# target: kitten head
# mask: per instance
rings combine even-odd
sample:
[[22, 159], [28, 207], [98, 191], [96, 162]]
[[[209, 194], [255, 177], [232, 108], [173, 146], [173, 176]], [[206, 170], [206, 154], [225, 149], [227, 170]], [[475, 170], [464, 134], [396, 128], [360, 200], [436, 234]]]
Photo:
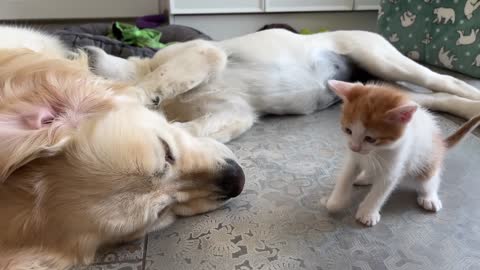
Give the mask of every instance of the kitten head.
[[352, 83], [330, 80], [328, 83], [330, 88], [343, 100], [343, 104], [341, 120], [342, 128], [349, 140], [349, 146], [352, 151], [362, 154], [367, 154], [376, 149], [382, 149], [394, 147], [404, 133], [405, 129], [412, 118], [418, 107], [418, 105], [413, 102], [404, 94], [389, 86], [369, 84], [365, 85], [358, 83]]

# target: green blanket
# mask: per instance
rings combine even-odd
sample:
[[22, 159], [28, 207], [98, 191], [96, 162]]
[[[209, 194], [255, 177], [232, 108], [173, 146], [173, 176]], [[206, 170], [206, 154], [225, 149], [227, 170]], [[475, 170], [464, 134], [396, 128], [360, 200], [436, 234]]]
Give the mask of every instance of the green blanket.
[[156, 49], [166, 48], [167, 44], [161, 43], [160, 40], [162, 33], [154, 29], [140, 29], [134, 25], [123, 23], [118, 22], [114, 22], [108, 36], [111, 38], [115, 38], [127, 44], [139, 47], [148, 47]]
[[412, 59], [424, 63], [442, 67], [475, 77], [480, 78], [480, 0], [382, 0], [378, 20], [379, 32], [385, 37], [400, 51]]

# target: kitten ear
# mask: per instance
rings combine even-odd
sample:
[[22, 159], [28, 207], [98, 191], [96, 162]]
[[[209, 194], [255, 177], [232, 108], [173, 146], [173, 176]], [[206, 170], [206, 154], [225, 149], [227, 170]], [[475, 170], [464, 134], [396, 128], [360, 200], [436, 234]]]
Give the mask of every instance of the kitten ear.
[[349, 94], [352, 89], [356, 86], [363, 85], [360, 83], [351, 83], [342, 81], [334, 80], [328, 80], [328, 85], [331, 90], [344, 101], [344, 102], [349, 100]]
[[384, 119], [388, 122], [394, 123], [405, 124], [409, 122], [418, 108], [418, 105], [414, 103], [407, 103], [409, 104], [402, 105], [396, 108], [389, 110], [386, 114], [386, 119]]

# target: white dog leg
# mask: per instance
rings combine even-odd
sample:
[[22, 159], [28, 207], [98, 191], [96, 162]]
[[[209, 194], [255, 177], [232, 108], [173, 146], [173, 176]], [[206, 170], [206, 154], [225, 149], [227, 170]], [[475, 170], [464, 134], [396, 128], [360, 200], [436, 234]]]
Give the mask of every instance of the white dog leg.
[[154, 68], [172, 59], [177, 57], [182, 54], [186, 51], [191, 49], [200, 48], [207, 48], [214, 47], [211, 41], [199, 40], [192, 40], [192, 41], [176, 43], [168, 46], [162, 49], [155, 53], [155, 55], [151, 58]]
[[175, 97], [192, 89], [214, 77], [219, 73], [224, 70], [227, 62], [227, 56], [225, 52], [211, 42], [198, 40], [194, 41], [172, 45], [159, 51], [152, 59], [132, 57], [127, 60], [122, 58], [109, 55], [99, 48], [91, 47], [86, 48], [89, 55], [90, 64], [95, 74], [108, 78], [132, 83], [144, 90], [146, 98], [142, 98], [149, 106], [153, 102], [156, 106], [161, 100]]
[[100, 48], [92, 46], [89, 46], [82, 49], [88, 54], [89, 65], [93, 73], [106, 78], [126, 82], [134, 80], [136, 74], [136, 70], [135, 65], [131, 62], [125, 59], [108, 54]]
[[[211, 43], [201, 42], [196, 45], [186, 49], [155, 68], [158, 63], [159, 56], [155, 56], [150, 62], [150, 66], [155, 69], [143, 77], [138, 78], [136, 85], [145, 90], [146, 94], [153, 100], [161, 100], [171, 98], [184, 93], [194, 88], [216, 76], [219, 73], [224, 70], [227, 62], [227, 56], [225, 52]], [[162, 54], [163, 60], [169, 57], [166, 55]]]
[[453, 95], [442, 93], [424, 94], [408, 92], [412, 99], [419, 104], [431, 110], [445, 112], [454, 115], [469, 119], [475, 116], [480, 115], [480, 101], [475, 100], [471, 100]]
[[191, 121], [182, 123], [175, 123], [188, 131], [193, 135], [199, 137], [209, 137], [215, 139], [220, 142], [225, 143], [231, 141], [250, 129], [255, 122], [257, 117], [255, 113], [250, 109], [241, 110], [229, 107], [231, 104], [226, 103], [224, 110], [220, 111], [213, 111]]
[[444, 92], [471, 99], [480, 100], [480, 91], [474, 87], [462, 81], [451, 76], [439, 74], [415, 62], [402, 54], [392, 46], [389, 42], [379, 35], [374, 33], [358, 31], [343, 31], [331, 33], [336, 43], [335, 49], [339, 53], [349, 56], [353, 61], [373, 75], [377, 76], [382, 79], [392, 81], [403, 81], [412, 83], [426, 88], [436, 92]]

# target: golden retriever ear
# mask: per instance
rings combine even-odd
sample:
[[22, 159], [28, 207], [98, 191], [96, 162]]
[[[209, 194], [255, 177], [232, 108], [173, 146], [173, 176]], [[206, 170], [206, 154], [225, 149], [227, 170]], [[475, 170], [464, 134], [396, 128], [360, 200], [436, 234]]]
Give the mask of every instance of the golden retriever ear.
[[75, 135], [83, 122], [120, 107], [126, 102], [117, 97], [117, 92], [125, 91], [126, 85], [120, 85], [93, 75], [89, 72], [86, 56], [81, 54], [74, 60], [58, 59], [24, 50], [0, 50], [0, 183], [4, 182], [15, 170], [35, 159], [42, 157], [55, 155], [64, 149], [64, 145]]
[[0, 109], [0, 148], [2, 152], [0, 156], [0, 183], [4, 182], [15, 170], [33, 160], [41, 157], [52, 156], [60, 152], [69, 140], [69, 135], [55, 124], [55, 118], [53, 110], [48, 106], [31, 105], [23, 102], [20, 102], [13, 107]]

